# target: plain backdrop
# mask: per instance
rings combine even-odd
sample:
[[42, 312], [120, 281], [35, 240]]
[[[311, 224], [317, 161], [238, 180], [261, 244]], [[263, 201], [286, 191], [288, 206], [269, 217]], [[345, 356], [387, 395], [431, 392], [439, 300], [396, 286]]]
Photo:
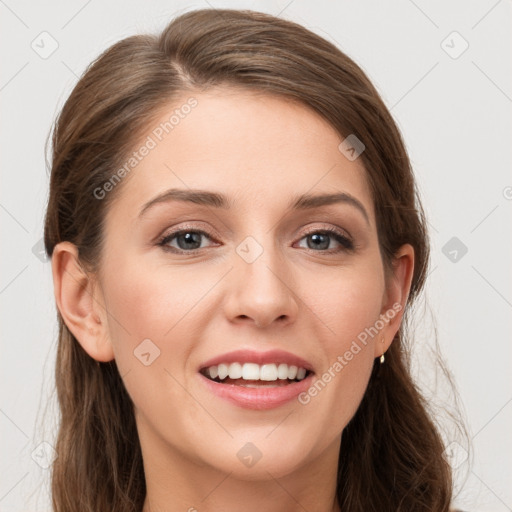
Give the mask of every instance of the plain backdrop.
[[1, 102], [1, 178], [0, 201], [1, 250], [0, 296], [1, 356], [0, 424], [1, 438], [0, 512], [50, 511], [48, 484], [57, 413], [52, 395], [57, 328], [50, 263], [41, 256], [44, 212], [49, 184], [44, 147], [51, 124], [87, 64], [109, 45], [132, 34], [159, 31], [177, 14], [197, 8], [243, 8], [263, 11], [300, 23], [337, 45], [360, 65], [374, 83], [400, 127], [410, 155], [429, 222], [432, 245], [432, 260], [423, 306], [418, 308], [417, 337], [413, 356], [414, 372], [430, 400], [448, 404], [453, 398], [438, 376], [430, 351], [435, 336], [456, 384], [469, 430], [470, 446], [446, 427], [447, 454], [455, 470], [459, 493], [455, 504], [467, 511], [503, 512], [512, 510], [512, 405], [511, 338], [512, 328], [511, 245], [512, 177], [511, 173], [512, 37], [510, 0], [460, 1], [349, 1], [173, 2], [161, 0], [150, 2], [81, 0], [36, 2], [0, 0]]

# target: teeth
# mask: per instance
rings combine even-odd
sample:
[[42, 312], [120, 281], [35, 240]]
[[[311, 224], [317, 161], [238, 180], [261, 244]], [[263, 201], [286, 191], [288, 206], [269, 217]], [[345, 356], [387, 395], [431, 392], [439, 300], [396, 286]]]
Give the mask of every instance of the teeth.
[[[260, 370], [259, 365], [251, 363], [246, 363], [243, 365], [242, 372], [242, 378], [245, 380], [259, 380], [260, 376]], [[211, 370], [215, 368], [216, 367], [211, 367], [210, 370], [210, 377], [211, 375]]]
[[[224, 364], [219, 364], [217, 368], [218, 368], [218, 377], [221, 381], [222, 380], [228, 376], [229, 370], [228, 365]], [[210, 367], [209, 369], [209, 373], [210, 377], [215, 378], [212, 375], [211, 369], [216, 367]]]
[[213, 379], [217, 377], [219, 373], [218, 366], [213, 366], [209, 368], [209, 373], [211, 378], [213, 378]]
[[290, 379], [295, 379], [297, 375], [298, 367], [293, 365], [288, 367], [288, 373], [287, 378]]
[[242, 365], [239, 363], [234, 362], [236, 363], [232, 363], [229, 367], [229, 378], [232, 379], [238, 379], [242, 377]]
[[288, 365], [286, 364], [279, 364], [279, 365], [277, 368], [277, 377], [280, 379], [288, 379]]
[[277, 380], [278, 377], [277, 372], [277, 368], [275, 364], [265, 364], [261, 366], [259, 379], [265, 381], [273, 381]]
[[277, 364], [273, 363], [269, 364], [259, 365], [255, 363], [245, 363], [243, 364], [236, 362], [229, 364], [221, 364], [207, 368], [205, 373], [212, 379], [217, 378], [222, 381], [227, 377], [234, 379], [272, 381], [289, 379], [290, 380], [303, 380], [307, 372], [305, 368], [299, 367], [292, 365], [289, 366], [284, 363]]

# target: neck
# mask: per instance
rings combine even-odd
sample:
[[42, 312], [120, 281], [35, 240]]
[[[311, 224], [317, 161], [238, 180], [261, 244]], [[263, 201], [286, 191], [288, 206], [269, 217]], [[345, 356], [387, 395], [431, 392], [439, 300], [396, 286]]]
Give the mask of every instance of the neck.
[[239, 477], [235, 469], [227, 473], [220, 473], [218, 469], [199, 461], [195, 462], [170, 446], [158, 446], [163, 440], [157, 438], [149, 439], [145, 436], [142, 446], [147, 493], [142, 512], [200, 512], [206, 510], [222, 510], [226, 512], [238, 512], [242, 509], [246, 512], [302, 512], [306, 510], [314, 510], [320, 512], [341, 512], [336, 498], [337, 472], [340, 438], [336, 439], [320, 456], [297, 469], [283, 476], [276, 477], [271, 466], [261, 467], [259, 473], [251, 479]]

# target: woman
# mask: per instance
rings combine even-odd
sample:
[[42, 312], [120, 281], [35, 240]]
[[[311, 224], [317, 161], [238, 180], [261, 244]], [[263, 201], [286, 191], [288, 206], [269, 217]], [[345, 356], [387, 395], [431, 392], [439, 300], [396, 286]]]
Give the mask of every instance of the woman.
[[189, 510], [448, 511], [450, 506], [452, 479], [442, 440], [410, 375], [406, 357], [408, 312], [425, 283], [429, 251], [426, 223], [407, 154], [396, 124], [364, 72], [335, 46], [297, 24], [254, 11], [199, 10], [180, 15], [158, 36], [133, 36], [113, 45], [87, 69], [68, 99], [54, 127], [50, 193], [45, 225], [45, 246], [52, 263], [60, 329], [55, 381], [62, 415], [52, 476], [54, 511], [82, 510], [147, 512]]

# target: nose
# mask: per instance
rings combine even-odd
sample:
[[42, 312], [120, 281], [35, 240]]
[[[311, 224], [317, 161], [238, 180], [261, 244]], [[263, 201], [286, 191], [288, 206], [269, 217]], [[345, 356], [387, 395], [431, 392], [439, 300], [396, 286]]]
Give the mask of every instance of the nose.
[[225, 313], [231, 322], [253, 322], [257, 327], [264, 328], [275, 322], [282, 326], [295, 321], [298, 313], [298, 299], [290, 269], [283, 256], [266, 244], [261, 255], [251, 262], [238, 254], [234, 254], [234, 269], [230, 272], [231, 278], [227, 299], [225, 303]]

